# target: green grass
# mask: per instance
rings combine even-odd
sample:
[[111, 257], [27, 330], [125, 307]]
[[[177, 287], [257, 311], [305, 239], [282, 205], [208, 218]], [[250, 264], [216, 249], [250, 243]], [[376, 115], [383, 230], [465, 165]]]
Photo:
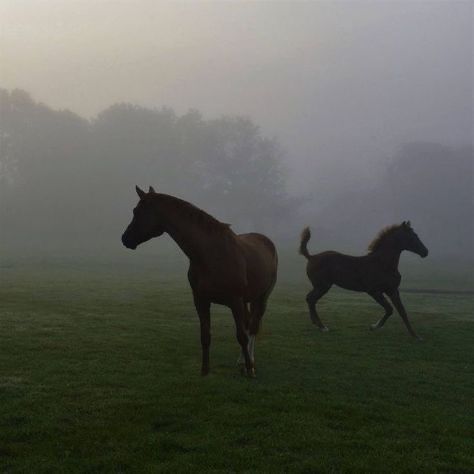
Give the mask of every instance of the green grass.
[[215, 305], [212, 315], [211, 373], [206, 379], [200, 376], [199, 326], [184, 273], [174, 276], [153, 265], [137, 267], [126, 263], [90, 266], [77, 264], [10, 265], [0, 269], [0, 472], [138, 472], [462, 472], [474, 472], [474, 333], [473, 298], [468, 295], [402, 294], [414, 327], [425, 340], [421, 343], [411, 341], [398, 316], [393, 316], [382, 331], [373, 333], [367, 329], [380, 315], [380, 309], [367, 296], [333, 290], [322, 300], [319, 312], [332, 331], [320, 334], [309, 322], [303, 298], [309, 286], [280, 283], [272, 296], [257, 346], [257, 380], [241, 377], [235, 365], [239, 353], [230, 312]]

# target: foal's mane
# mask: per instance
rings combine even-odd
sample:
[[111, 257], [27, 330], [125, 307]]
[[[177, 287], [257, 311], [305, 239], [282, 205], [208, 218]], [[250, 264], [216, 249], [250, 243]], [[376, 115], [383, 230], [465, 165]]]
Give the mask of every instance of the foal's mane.
[[219, 232], [230, 230], [230, 224], [221, 222], [206, 212], [191, 203], [176, 197], [164, 194], [159, 194], [160, 198], [169, 205], [170, 208], [178, 215], [193, 223], [210, 231]]
[[368, 247], [369, 254], [378, 250], [387, 237], [391, 235], [395, 231], [399, 229], [403, 224], [393, 224], [382, 229], [377, 235], [371, 242]]

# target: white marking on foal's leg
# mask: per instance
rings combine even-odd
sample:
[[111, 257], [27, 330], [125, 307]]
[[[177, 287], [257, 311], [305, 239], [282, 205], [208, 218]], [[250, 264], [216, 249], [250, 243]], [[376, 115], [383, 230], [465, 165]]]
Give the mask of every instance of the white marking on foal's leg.
[[379, 321], [376, 322], [378, 323], [373, 324], [370, 326], [371, 330], [375, 330], [381, 328], [382, 326], [381, 321], [383, 320], [379, 320]]

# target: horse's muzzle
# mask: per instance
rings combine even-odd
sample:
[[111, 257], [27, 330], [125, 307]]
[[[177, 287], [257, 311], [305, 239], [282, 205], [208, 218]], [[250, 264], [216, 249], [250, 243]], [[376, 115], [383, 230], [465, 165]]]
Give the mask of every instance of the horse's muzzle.
[[123, 234], [121, 239], [124, 246], [129, 249], [135, 250], [137, 247], [137, 245], [133, 243], [132, 243], [126, 238], [125, 234]]

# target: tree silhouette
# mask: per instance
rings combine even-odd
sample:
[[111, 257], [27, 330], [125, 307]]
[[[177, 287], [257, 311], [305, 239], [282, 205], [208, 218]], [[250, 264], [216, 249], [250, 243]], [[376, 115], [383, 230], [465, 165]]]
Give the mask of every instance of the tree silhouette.
[[126, 104], [116, 104], [101, 112], [95, 119], [88, 121], [69, 111], [58, 111], [36, 102], [25, 92], [0, 90], [0, 197], [2, 202], [0, 210], [0, 225], [9, 231], [2, 232], [1, 238], [17, 239], [19, 235], [32, 236], [39, 240], [54, 239], [66, 242], [73, 238], [77, 243], [117, 237], [128, 217], [134, 184], [154, 185], [161, 191], [188, 199], [238, 227], [263, 227], [265, 223], [261, 216], [274, 223], [289, 209], [281, 160], [281, 151], [277, 141], [262, 137], [259, 128], [249, 119], [234, 117], [205, 120], [198, 111], [191, 111], [179, 117], [169, 108], [155, 109]]

